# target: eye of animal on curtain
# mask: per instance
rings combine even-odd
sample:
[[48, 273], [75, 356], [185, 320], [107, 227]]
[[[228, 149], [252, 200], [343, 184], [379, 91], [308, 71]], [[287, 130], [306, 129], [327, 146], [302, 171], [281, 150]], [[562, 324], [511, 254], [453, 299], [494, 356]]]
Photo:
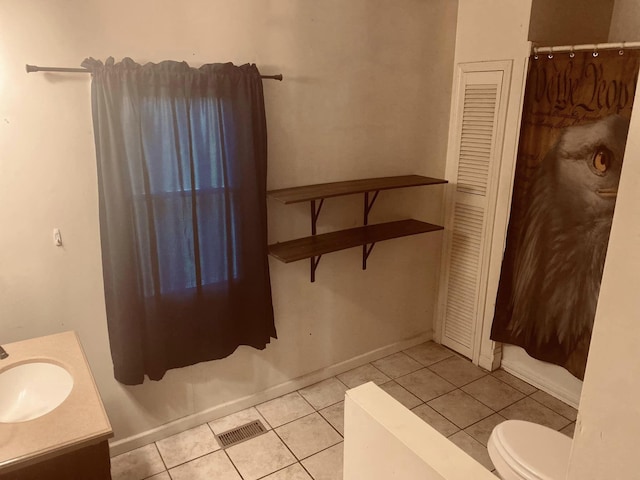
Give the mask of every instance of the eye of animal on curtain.
[[[576, 377], [583, 379], [620, 176], [640, 59], [640, 52], [630, 51], [621, 56], [615, 51], [604, 51], [596, 59], [588, 52], [575, 53], [574, 57], [558, 54], [552, 59], [532, 60], [527, 81], [510, 219], [491, 336], [493, 340], [522, 346], [532, 357], [563, 366]], [[564, 97], [566, 101], [558, 102], [559, 95], [542, 95], [541, 79], [547, 78], [550, 71], [563, 72]], [[616, 102], [601, 101], [600, 92], [619, 92]]]
[[82, 65], [92, 72], [92, 107], [98, 169], [100, 226], [106, 306], [110, 344], [116, 380], [126, 384], [143, 383], [145, 373], [152, 380], [160, 380], [167, 370], [228, 356], [241, 344], [263, 349], [275, 334], [267, 255], [266, 210], [266, 124], [261, 77], [256, 65], [210, 64], [195, 69], [182, 62], [169, 61], [140, 65], [127, 58], [116, 64], [111, 57], [104, 63], [88, 58]]

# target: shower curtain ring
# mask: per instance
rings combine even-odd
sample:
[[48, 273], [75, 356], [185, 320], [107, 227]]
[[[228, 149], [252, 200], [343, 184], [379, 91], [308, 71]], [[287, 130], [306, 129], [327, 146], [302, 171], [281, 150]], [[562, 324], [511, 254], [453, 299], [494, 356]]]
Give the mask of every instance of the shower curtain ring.
[[537, 60], [538, 60], [539, 56], [538, 58], [537, 47], [534, 47], [534, 59]]
[[595, 44], [593, 53], [593, 57], [598, 57], [599, 54], [597, 48], [598, 50], [598, 48], [597, 44]]
[[548, 54], [548, 58], [551, 59], [554, 57], [553, 52], [553, 47], [550, 47], [550, 53]]
[[571, 46], [569, 56], [570, 58], [574, 58], [575, 57], [574, 48], [575, 47]]
[[618, 53], [619, 53], [620, 56], [624, 55], [625, 41], [623, 41], [621, 45], [621, 47]]

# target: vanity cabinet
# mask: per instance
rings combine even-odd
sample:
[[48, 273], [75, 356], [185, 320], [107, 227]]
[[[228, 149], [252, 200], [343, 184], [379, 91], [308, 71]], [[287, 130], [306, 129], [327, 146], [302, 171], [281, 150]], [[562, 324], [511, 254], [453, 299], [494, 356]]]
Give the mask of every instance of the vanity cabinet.
[[[42, 362], [57, 365], [67, 371], [73, 380], [71, 391], [63, 401], [51, 411], [27, 420], [17, 420], [9, 422], [0, 422], [0, 480], [107, 480], [111, 478], [108, 439], [114, 436], [112, 429], [79, 339], [75, 332], [71, 331], [2, 345], [8, 354], [0, 366], [0, 371], [7, 371], [25, 364]], [[36, 393], [46, 396], [46, 388]], [[32, 403], [27, 401], [25, 408]]]
[[0, 474], [0, 480], [111, 480], [109, 450], [108, 441], [104, 440], [94, 445], [89, 445], [74, 451], [32, 464], [4, 474]]

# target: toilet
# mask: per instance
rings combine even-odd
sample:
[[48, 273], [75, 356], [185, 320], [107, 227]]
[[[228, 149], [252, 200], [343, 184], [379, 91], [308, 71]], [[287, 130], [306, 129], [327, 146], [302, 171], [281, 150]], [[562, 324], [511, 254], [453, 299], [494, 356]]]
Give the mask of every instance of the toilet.
[[566, 477], [572, 440], [564, 434], [544, 426], [529, 422], [517, 420], [508, 420], [499, 424], [493, 429], [487, 445], [489, 455], [500, 477], [504, 480], [564, 480]]

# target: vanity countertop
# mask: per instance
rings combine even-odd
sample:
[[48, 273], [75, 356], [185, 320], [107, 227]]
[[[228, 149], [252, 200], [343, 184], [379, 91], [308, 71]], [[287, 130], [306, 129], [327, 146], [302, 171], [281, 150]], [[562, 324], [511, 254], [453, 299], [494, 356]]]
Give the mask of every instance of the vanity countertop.
[[88, 446], [101, 442], [113, 436], [113, 432], [83, 350], [75, 332], [71, 331], [2, 345], [10, 357], [0, 361], [0, 372], [14, 365], [36, 361], [47, 361], [62, 366], [69, 371], [74, 380], [72, 391], [64, 402], [51, 412], [32, 420], [16, 423], [0, 423], [0, 474]]

